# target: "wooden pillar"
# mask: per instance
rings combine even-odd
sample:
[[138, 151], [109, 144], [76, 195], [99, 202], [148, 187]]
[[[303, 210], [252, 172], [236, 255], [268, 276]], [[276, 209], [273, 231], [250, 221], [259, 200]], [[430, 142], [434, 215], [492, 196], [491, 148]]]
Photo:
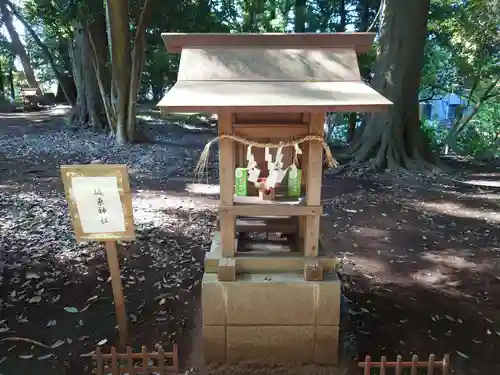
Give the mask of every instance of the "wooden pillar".
[[[226, 139], [222, 139], [219, 143], [219, 169], [220, 191], [220, 204], [226, 206], [232, 206], [234, 203], [234, 190], [235, 148], [232, 140]], [[222, 258], [233, 258], [235, 254], [236, 220], [235, 214], [227, 211], [219, 214], [220, 230], [221, 236]], [[233, 115], [227, 112], [219, 113], [218, 123], [219, 135], [226, 134], [232, 134], [233, 130]], [[218, 272], [222, 277], [222, 273], [227, 274], [226, 272]], [[225, 260], [220, 265], [228, 263]]]
[[[318, 142], [309, 142], [306, 164], [307, 171], [306, 176], [306, 205], [317, 206], [321, 204], [322, 164], [323, 152], [323, 146]], [[308, 258], [316, 258], [318, 254], [319, 230], [320, 216], [315, 215], [306, 217], [306, 224], [304, 236], [304, 255]], [[311, 114], [309, 125], [309, 134], [323, 137], [324, 130], [324, 113], [320, 112]]]

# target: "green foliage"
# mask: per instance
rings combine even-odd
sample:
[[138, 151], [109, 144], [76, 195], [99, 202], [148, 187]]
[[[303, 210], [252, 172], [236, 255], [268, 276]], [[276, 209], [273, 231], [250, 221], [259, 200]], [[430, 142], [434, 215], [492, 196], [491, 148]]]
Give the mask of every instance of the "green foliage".
[[425, 121], [421, 121], [421, 128], [422, 132], [427, 140], [429, 141], [431, 148], [435, 150], [439, 150], [444, 144], [444, 142], [449, 131], [449, 129], [444, 126], [437, 121], [433, 120], [427, 120]]
[[[484, 105], [481, 110], [465, 129], [457, 138], [457, 143], [454, 151], [465, 156], [471, 156], [480, 159], [489, 159], [500, 156], [500, 103], [491, 102]], [[430, 142], [431, 147], [437, 151], [441, 149], [445, 146], [445, 142], [450, 131], [450, 128], [445, 126], [437, 121], [428, 120], [421, 123], [421, 129], [423, 133]]]
[[500, 156], [499, 150], [500, 146], [500, 103], [495, 103], [491, 102], [483, 106], [478, 114], [470, 123], [464, 132], [460, 134], [457, 140], [457, 144], [458, 148], [462, 154], [472, 156], [479, 159], [490, 159]]

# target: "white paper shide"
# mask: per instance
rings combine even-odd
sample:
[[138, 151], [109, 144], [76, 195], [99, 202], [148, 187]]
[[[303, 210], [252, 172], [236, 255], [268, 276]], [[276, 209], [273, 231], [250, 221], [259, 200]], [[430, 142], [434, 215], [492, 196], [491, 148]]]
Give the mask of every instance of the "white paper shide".
[[72, 177], [72, 197], [76, 204], [80, 221], [84, 233], [104, 233], [123, 232], [126, 230], [125, 225], [125, 220], [116, 177]]

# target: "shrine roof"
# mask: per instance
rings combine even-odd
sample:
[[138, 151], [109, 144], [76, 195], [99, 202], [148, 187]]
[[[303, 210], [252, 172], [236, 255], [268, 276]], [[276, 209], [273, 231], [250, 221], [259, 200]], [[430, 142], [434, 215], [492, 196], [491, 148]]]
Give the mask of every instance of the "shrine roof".
[[175, 85], [158, 104], [161, 109], [173, 112], [181, 112], [219, 110], [223, 109], [233, 112], [238, 112], [244, 109], [245, 112], [312, 112], [317, 111], [340, 112], [370, 112], [385, 111], [392, 103], [363, 82], [239, 82], [210, 82], [178, 81]]
[[360, 73], [356, 53], [372, 44], [374, 33], [336, 33], [330, 34], [161, 34], [169, 51], [182, 51], [177, 82], [157, 105], [164, 111], [179, 112], [229, 110], [233, 112], [250, 111], [274, 112], [278, 111], [297, 112], [328, 111], [357, 111], [361, 112], [386, 110], [392, 103], [363, 82]]
[[372, 46], [376, 33], [363, 32], [353, 32], [351, 33], [162, 33], [161, 35], [168, 51], [174, 53], [179, 53], [185, 48], [221, 47], [228, 48], [260, 48], [264, 47], [271, 48], [308, 48], [312, 49], [331, 48], [353, 48], [359, 53], [368, 52]]

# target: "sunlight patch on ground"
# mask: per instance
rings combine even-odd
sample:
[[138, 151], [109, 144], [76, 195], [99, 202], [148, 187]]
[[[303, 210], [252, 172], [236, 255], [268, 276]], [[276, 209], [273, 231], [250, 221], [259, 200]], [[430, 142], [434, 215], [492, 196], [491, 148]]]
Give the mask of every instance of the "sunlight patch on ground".
[[445, 250], [439, 253], [431, 252], [425, 252], [421, 254], [421, 258], [425, 260], [429, 261], [433, 263], [443, 265], [452, 268], [462, 270], [466, 269], [476, 271], [482, 271], [493, 268], [491, 264], [486, 264], [476, 263], [466, 259], [464, 256], [460, 256], [456, 254], [453, 254], [453, 250]]
[[424, 285], [433, 287], [437, 285], [444, 284], [450, 279], [450, 275], [446, 274], [447, 273], [442, 273], [438, 266], [432, 269], [424, 269], [413, 272], [410, 277], [419, 283]]
[[141, 190], [136, 192], [133, 197], [134, 221], [141, 224], [150, 223], [156, 223], [158, 224], [167, 222], [174, 223], [180, 219], [174, 214], [177, 210], [196, 212], [209, 210], [211, 207], [207, 207], [208, 204], [215, 208], [218, 201], [209, 201], [205, 199], [183, 195], [179, 195], [179, 193], [145, 191]]
[[65, 105], [56, 105], [55, 107], [51, 108], [50, 113], [52, 115], [64, 115], [68, 113], [68, 112], [71, 108], [71, 106]]
[[483, 220], [490, 222], [500, 223], [500, 213], [490, 211], [471, 208], [465, 206], [460, 204], [449, 202], [444, 203], [428, 202], [419, 202], [411, 201], [407, 203], [418, 209], [438, 214], [444, 214], [461, 218], [469, 218]]
[[216, 195], [220, 194], [220, 185], [195, 183], [187, 184], [186, 191], [193, 194], [208, 195]]
[[373, 260], [375, 259], [370, 259], [363, 257], [353, 256], [349, 256], [349, 261], [353, 261], [357, 268], [369, 274], [376, 276], [380, 274], [385, 274], [389, 273], [389, 268], [387, 264], [381, 261]]
[[476, 186], [496, 187], [500, 187], [500, 181], [486, 180], [467, 180], [469, 181], [464, 181], [463, 183]]

